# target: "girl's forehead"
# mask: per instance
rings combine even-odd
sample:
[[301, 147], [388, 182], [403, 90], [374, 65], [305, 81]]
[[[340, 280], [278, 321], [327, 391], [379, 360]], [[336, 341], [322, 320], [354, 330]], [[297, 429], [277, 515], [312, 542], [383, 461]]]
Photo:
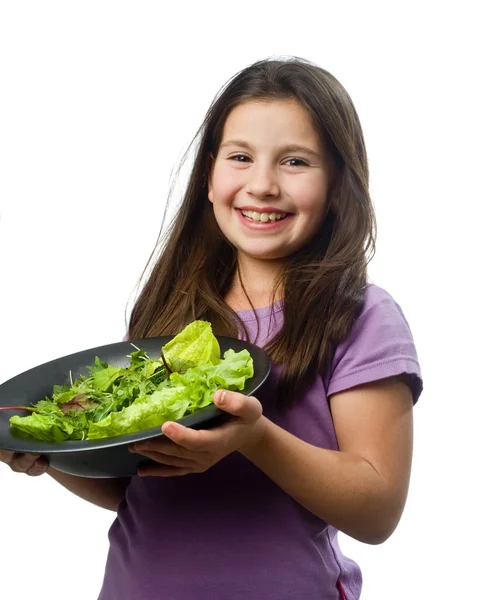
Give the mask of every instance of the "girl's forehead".
[[240, 104], [233, 108], [225, 122], [221, 144], [232, 139], [242, 139], [247, 136], [251, 136], [259, 138], [270, 135], [278, 135], [296, 139], [299, 136], [303, 142], [318, 143], [319, 139], [311, 118], [305, 108], [296, 99], [283, 99], [281, 100], [251, 100]]
[[226, 125], [249, 119], [255, 119], [261, 116], [264, 118], [282, 117], [287, 114], [291, 116], [293, 115], [308, 119], [310, 118], [306, 110], [297, 100], [291, 98], [289, 99], [255, 99], [246, 101], [239, 104], [232, 109], [226, 120]]

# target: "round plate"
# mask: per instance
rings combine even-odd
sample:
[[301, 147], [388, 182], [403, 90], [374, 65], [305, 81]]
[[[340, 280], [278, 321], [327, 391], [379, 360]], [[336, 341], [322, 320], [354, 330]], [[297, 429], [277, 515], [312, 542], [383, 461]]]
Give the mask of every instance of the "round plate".
[[[134, 442], [163, 436], [160, 426], [134, 433], [98, 440], [47, 442], [39, 440], [26, 440], [12, 434], [9, 419], [15, 414], [26, 417], [26, 411], [0, 411], [0, 448], [21, 453], [31, 453], [44, 455], [55, 469], [78, 476], [104, 478], [132, 476], [136, 474], [139, 466], [152, 462], [148, 458], [128, 452], [128, 446]], [[74, 382], [80, 375], [89, 376], [87, 366], [93, 364], [96, 356], [112, 366], [127, 367], [129, 363], [128, 355], [135, 350], [131, 343], [144, 350], [152, 358], [161, 357], [161, 348], [171, 340], [173, 335], [114, 343], [86, 350], [45, 363], [20, 374], [0, 385], [0, 406], [28, 406], [52, 394], [54, 385], [70, 385], [70, 370]], [[262, 349], [246, 341], [216, 335], [222, 354], [230, 348], [237, 352], [247, 348], [253, 360], [254, 376], [246, 381], [242, 394], [251, 395], [266, 381], [271, 369], [271, 360]], [[229, 416], [212, 404], [176, 422], [197, 429], [204, 429], [219, 424]]]

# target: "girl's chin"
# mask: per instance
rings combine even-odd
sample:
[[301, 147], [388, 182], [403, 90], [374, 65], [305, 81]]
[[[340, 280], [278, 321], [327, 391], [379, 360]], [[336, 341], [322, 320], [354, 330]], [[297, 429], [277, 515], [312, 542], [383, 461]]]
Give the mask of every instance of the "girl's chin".
[[235, 246], [237, 248], [238, 256], [241, 257], [245, 257], [252, 260], [271, 261], [283, 261], [288, 257], [288, 253], [274, 249], [265, 249], [259, 250], [255, 247], [256, 248], [250, 248]]

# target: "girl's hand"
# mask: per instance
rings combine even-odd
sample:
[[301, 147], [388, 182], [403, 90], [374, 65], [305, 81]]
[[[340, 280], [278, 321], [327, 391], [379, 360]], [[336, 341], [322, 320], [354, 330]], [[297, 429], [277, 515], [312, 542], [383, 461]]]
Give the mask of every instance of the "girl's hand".
[[24, 473], [31, 476], [39, 476], [46, 472], [49, 466], [49, 462], [38, 454], [25, 454], [17, 453], [5, 450], [0, 450], [0, 461], [6, 463], [15, 472]]
[[213, 401], [217, 407], [235, 417], [232, 421], [209, 430], [194, 430], [174, 422], [168, 422], [162, 425], [162, 431], [168, 439], [157, 439], [139, 442], [130, 447], [131, 451], [145, 456], [160, 464], [141, 467], [138, 471], [139, 476], [178, 476], [194, 473], [202, 473], [232, 452], [247, 449], [254, 446], [263, 436], [265, 425], [265, 419], [262, 415], [262, 405], [257, 399], [237, 392], [218, 390], [214, 395]]

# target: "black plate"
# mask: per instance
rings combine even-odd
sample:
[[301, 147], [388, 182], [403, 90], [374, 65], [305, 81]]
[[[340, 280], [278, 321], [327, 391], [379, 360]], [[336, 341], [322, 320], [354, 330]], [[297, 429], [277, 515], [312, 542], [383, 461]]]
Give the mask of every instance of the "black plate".
[[[0, 411], [0, 448], [17, 452], [40, 454], [47, 458], [52, 466], [61, 471], [78, 476], [104, 478], [131, 476], [136, 474], [138, 467], [151, 461], [140, 455], [129, 453], [128, 446], [134, 442], [163, 436], [160, 426], [134, 433], [98, 440], [51, 442], [25, 440], [12, 434], [9, 419], [15, 414], [26, 416], [26, 411]], [[130, 342], [120, 342], [86, 350], [45, 363], [16, 376], [0, 385], [0, 406], [28, 406], [52, 394], [53, 385], [70, 385], [70, 370], [73, 381], [81, 375], [90, 375], [86, 367], [94, 363], [95, 355], [112, 366], [127, 367], [129, 363], [127, 355], [135, 350]], [[250, 343], [232, 338], [217, 336], [222, 354], [230, 348], [238, 352], [246, 348], [250, 353], [254, 366], [254, 376], [245, 382], [244, 394], [251, 395], [264, 383], [270, 373], [271, 361], [267, 354], [260, 348]], [[176, 422], [197, 429], [209, 428], [225, 420], [228, 415], [212, 404]], [[162, 347], [171, 340], [173, 335], [132, 341], [138, 347], [144, 349], [151, 358], [160, 357]]]

